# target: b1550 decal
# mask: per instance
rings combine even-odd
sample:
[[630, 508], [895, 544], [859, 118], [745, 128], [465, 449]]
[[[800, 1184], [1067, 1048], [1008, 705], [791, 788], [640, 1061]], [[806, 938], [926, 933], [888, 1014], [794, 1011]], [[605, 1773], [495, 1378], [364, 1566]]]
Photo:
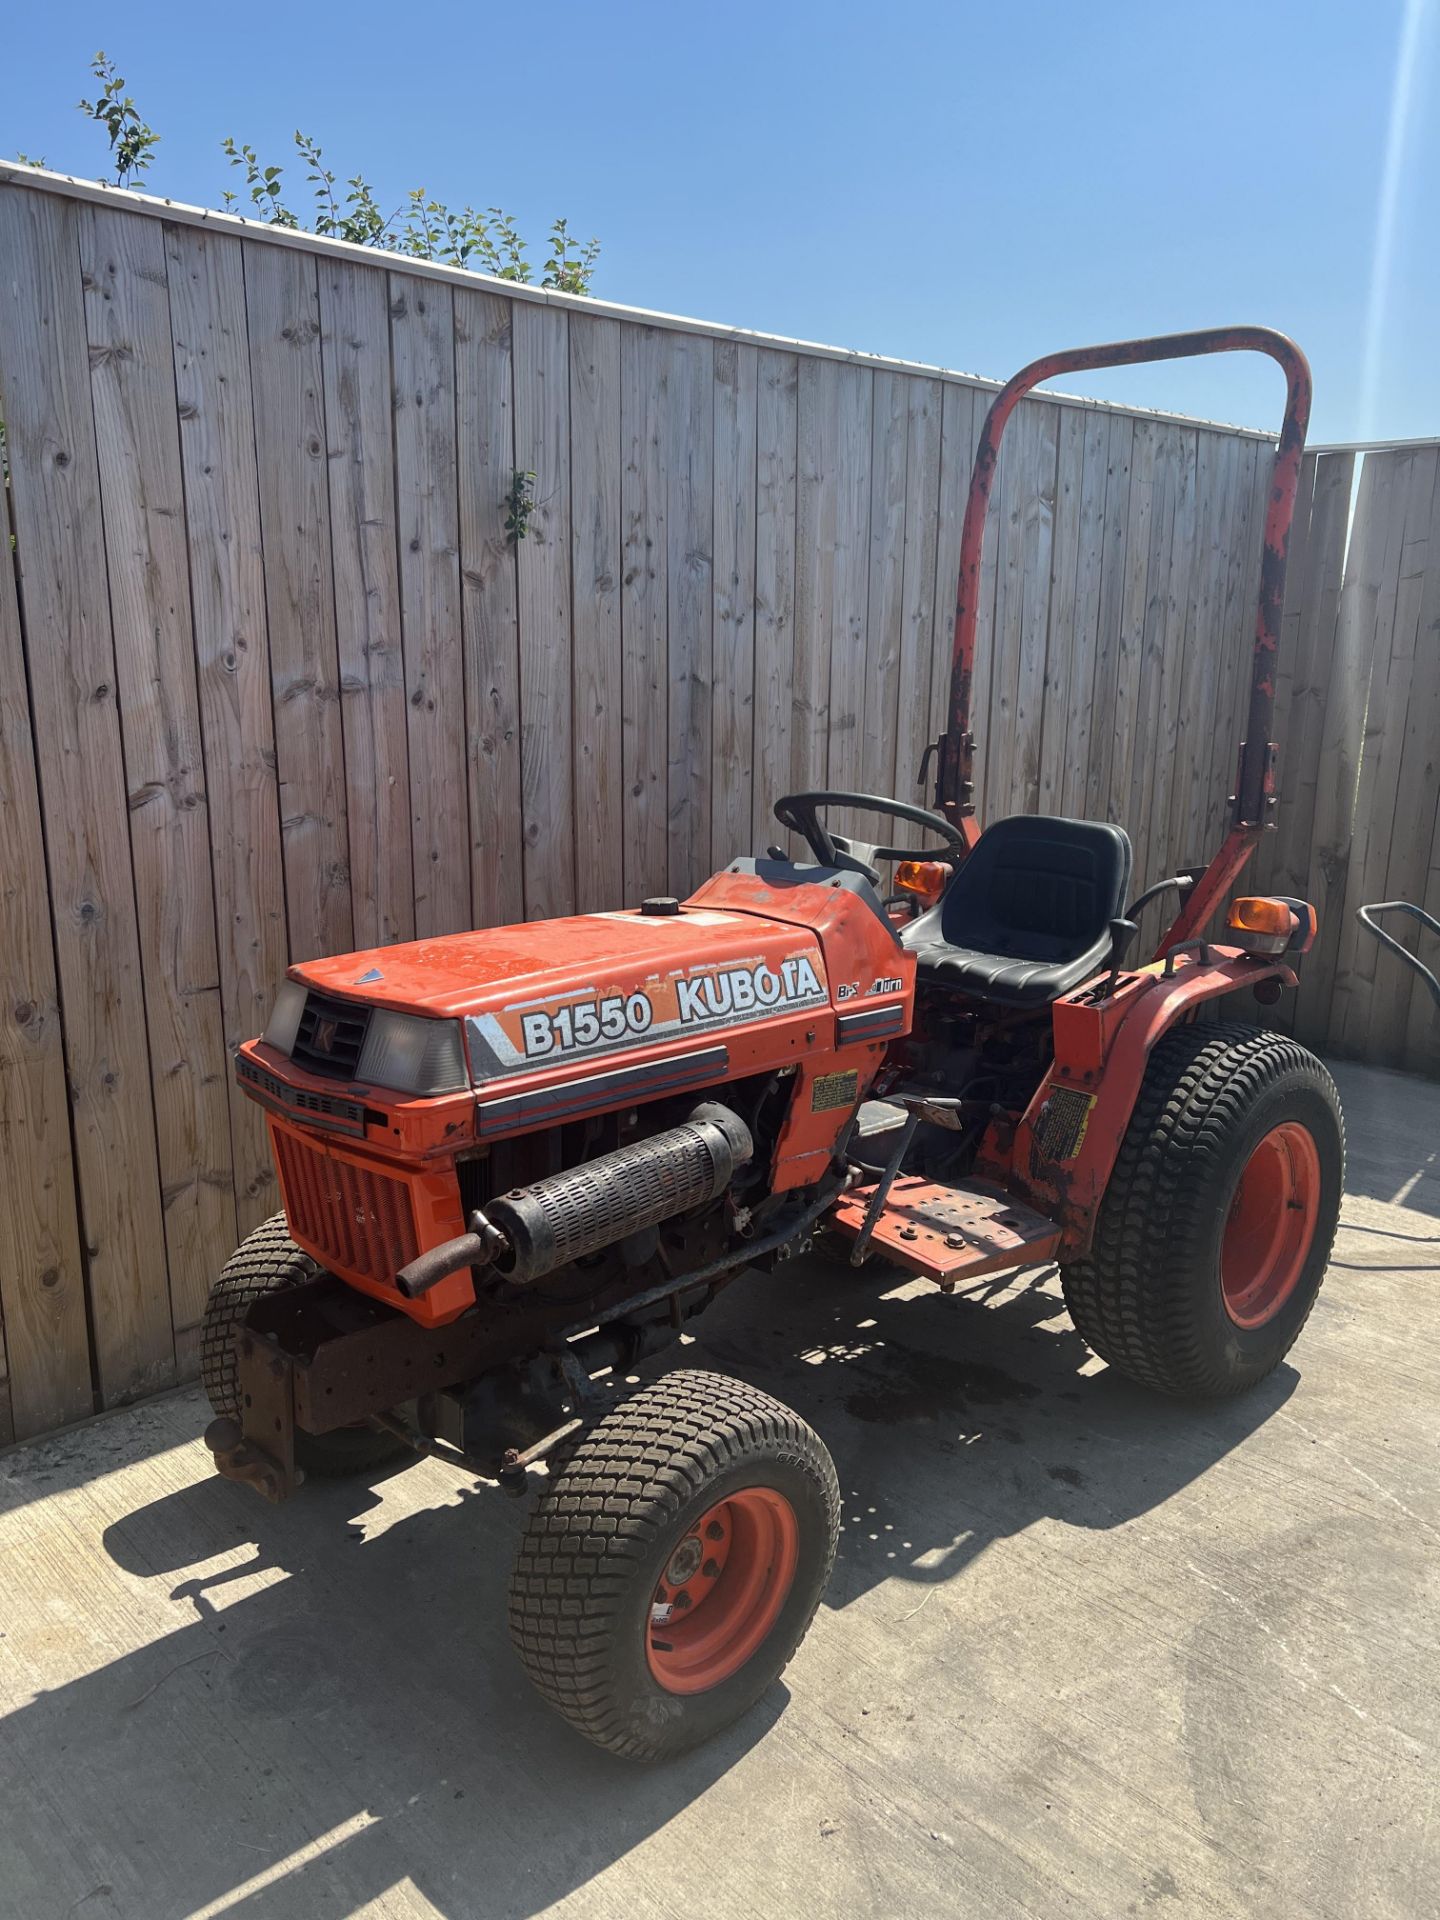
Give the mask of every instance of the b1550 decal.
[[800, 952], [772, 963], [760, 958], [657, 976], [637, 988], [613, 992], [592, 989], [517, 1004], [502, 1011], [471, 1017], [467, 1023], [472, 1073], [478, 1082], [571, 1057], [591, 1057], [631, 1047], [644, 1040], [655, 1042], [709, 1031], [751, 1019], [828, 1005], [829, 994], [819, 955]]

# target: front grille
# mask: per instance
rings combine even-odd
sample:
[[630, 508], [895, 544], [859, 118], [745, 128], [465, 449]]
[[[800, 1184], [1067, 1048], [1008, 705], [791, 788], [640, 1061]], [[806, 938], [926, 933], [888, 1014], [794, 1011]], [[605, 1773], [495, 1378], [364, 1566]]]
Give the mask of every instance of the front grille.
[[290, 1225], [297, 1238], [319, 1252], [324, 1263], [388, 1284], [397, 1270], [418, 1256], [419, 1248], [407, 1184], [372, 1167], [328, 1156], [276, 1125], [272, 1130], [281, 1185]]
[[332, 999], [310, 991], [301, 1016], [291, 1056], [296, 1065], [313, 1072], [349, 1080], [355, 1080], [370, 1016], [369, 1007]]
[[343, 1132], [363, 1137], [365, 1130], [365, 1107], [340, 1095], [325, 1095], [283, 1083], [241, 1053], [235, 1055], [235, 1072], [240, 1082], [254, 1087], [265, 1100], [289, 1110], [301, 1112], [321, 1125]]

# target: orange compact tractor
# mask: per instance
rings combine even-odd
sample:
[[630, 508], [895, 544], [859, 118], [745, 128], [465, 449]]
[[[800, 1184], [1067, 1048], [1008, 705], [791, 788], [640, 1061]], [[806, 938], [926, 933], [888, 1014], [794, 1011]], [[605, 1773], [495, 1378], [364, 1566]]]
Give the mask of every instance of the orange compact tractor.
[[[685, 899], [423, 941], [291, 967], [264, 1035], [238, 1050], [240, 1085], [265, 1108], [285, 1208], [238, 1249], [213, 1290], [204, 1326], [203, 1376], [216, 1416], [205, 1435], [221, 1472], [281, 1499], [306, 1475], [367, 1468], [408, 1449], [460, 1462], [519, 1494], [544, 1461], [511, 1583], [510, 1626], [521, 1660], [540, 1690], [582, 1733], [618, 1753], [649, 1758], [681, 1750], [732, 1720], [776, 1677], [805, 1633], [829, 1577], [840, 1518], [836, 1476], [823, 1442], [793, 1412], [746, 1383], [683, 1367], [627, 1394], [598, 1390], [668, 1344], [745, 1269], [767, 1273], [824, 1229], [857, 1266], [873, 1253], [946, 1289], [999, 1270], [1057, 1262], [1075, 1326], [1109, 1365], [1161, 1392], [1201, 1398], [1243, 1391], [1275, 1367], [1297, 1337], [1323, 1280], [1342, 1188], [1343, 1126], [1331, 1077], [1292, 1039], [1249, 1025], [1195, 1020], [1204, 1003], [1243, 991], [1273, 1002], [1316, 933], [1313, 909], [1297, 899], [1239, 898], [1209, 936], [1274, 808], [1273, 690], [1286, 549], [1309, 406], [1308, 367], [1282, 335], [1246, 326], [1062, 353], [1029, 365], [996, 396], [980, 442], [963, 529], [951, 703], [935, 756], [935, 811], [883, 797], [812, 791], [778, 799], [775, 816], [809, 851], [738, 858]], [[1267, 516], [1251, 693], [1228, 835], [1208, 865], [1133, 886], [1128, 835], [1109, 821], [1013, 816], [980, 830], [973, 813], [969, 697], [986, 503], [1006, 418], [1032, 385], [1070, 370], [1235, 349], [1265, 351], [1285, 369], [1289, 392]], [[867, 811], [919, 831], [920, 845], [868, 844], [825, 824], [830, 808]], [[1169, 895], [1177, 909], [1152, 958], [1131, 960], [1139, 908]]]

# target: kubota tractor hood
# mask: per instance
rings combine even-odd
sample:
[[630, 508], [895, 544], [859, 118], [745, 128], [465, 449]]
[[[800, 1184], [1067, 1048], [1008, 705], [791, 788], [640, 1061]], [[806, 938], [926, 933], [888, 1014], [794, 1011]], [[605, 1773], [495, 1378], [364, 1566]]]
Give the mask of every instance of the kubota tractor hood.
[[479, 1084], [578, 1058], [589, 1058], [829, 1005], [830, 993], [820, 941], [812, 931], [786, 921], [687, 905], [673, 912], [611, 912], [462, 933], [306, 963], [289, 970], [306, 987], [346, 1000], [464, 1021], [472, 1078]]

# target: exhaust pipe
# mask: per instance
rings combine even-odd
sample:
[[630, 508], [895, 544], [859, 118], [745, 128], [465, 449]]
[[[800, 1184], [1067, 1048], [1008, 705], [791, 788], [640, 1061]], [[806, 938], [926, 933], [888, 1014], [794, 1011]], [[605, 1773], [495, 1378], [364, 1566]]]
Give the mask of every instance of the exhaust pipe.
[[499, 1197], [490, 1204], [475, 1230], [422, 1254], [397, 1273], [397, 1284], [405, 1297], [415, 1298], [461, 1267], [491, 1264], [514, 1283], [523, 1285], [645, 1229], [708, 1204], [719, 1196], [755, 1151], [748, 1127], [734, 1111], [716, 1103], [704, 1103], [680, 1125]]

